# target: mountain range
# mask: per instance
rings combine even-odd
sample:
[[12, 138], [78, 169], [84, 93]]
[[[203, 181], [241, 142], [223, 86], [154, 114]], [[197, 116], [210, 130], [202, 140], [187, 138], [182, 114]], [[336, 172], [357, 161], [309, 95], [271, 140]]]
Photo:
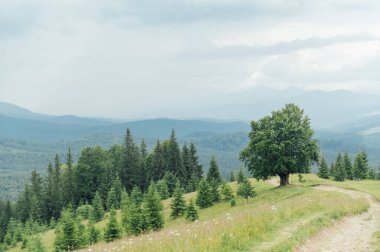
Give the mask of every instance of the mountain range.
[[[207, 170], [209, 158], [213, 155], [217, 157], [223, 176], [228, 176], [230, 171], [239, 169], [241, 164], [238, 158], [240, 150], [248, 143], [249, 121], [258, 119], [276, 109], [280, 108], [286, 103], [293, 102], [304, 108], [306, 114], [310, 117], [321, 147], [321, 152], [329, 162], [333, 161], [338, 151], [348, 151], [354, 158], [354, 154], [360, 150], [367, 150], [372, 167], [376, 166], [380, 160], [378, 143], [380, 139], [380, 97], [375, 95], [355, 93], [343, 90], [330, 92], [318, 91], [308, 91], [295, 88], [280, 91], [262, 88], [248, 92], [240, 98], [241, 103], [229, 103], [233, 100], [225, 99], [223, 104], [205, 107], [202, 111], [196, 114], [198, 119], [173, 119], [163, 118], [139, 120], [135, 121], [98, 118], [88, 118], [69, 115], [63, 116], [55, 116], [36, 113], [12, 104], [0, 102], [0, 198], [12, 198], [21, 190], [23, 181], [30, 173], [34, 169], [44, 172], [48, 162], [57, 153], [64, 157], [67, 147], [71, 147], [77, 159], [83, 147], [89, 145], [99, 145], [108, 147], [116, 143], [122, 143], [126, 128], [130, 128], [137, 143], [144, 138], [151, 149], [157, 139], [164, 139], [169, 136], [171, 130], [175, 129], [180, 144], [193, 142], [197, 145], [201, 163]], [[183, 110], [183, 118], [191, 115], [190, 111]]]

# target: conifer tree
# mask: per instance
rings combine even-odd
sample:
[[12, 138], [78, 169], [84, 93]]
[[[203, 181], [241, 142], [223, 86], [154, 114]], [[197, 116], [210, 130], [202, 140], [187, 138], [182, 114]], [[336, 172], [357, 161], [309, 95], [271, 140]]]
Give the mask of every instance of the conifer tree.
[[328, 167], [326, 162], [323, 156], [321, 159], [321, 160], [319, 168], [318, 176], [321, 178], [328, 179], [329, 177]]
[[346, 176], [346, 171], [344, 165], [344, 161], [341, 153], [338, 153], [338, 154], [335, 165], [335, 169], [334, 180], [339, 181], [344, 181]]
[[123, 188], [120, 178], [117, 176], [113, 182], [112, 187], [115, 191], [116, 202], [115, 207], [117, 209], [119, 209], [121, 205], [121, 199]]
[[190, 179], [187, 184], [186, 191], [187, 192], [193, 192], [197, 190], [199, 182], [199, 179], [196, 174], [197, 173], [193, 173], [190, 178]]
[[157, 181], [163, 178], [164, 174], [167, 169], [167, 166], [165, 158], [165, 154], [163, 149], [159, 140], [158, 140], [152, 152], [148, 155], [147, 162], [147, 173], [146, 171], [147, 180], [149, 181], [154, 180], [152, 181]]
[[354, 167], [354, 179], [360, 180], [368, 178], [367, 177], [369, 168], [368, 163], [368, 161], [366, 153], [362, 151], [363, 152], [358, 153], [358, 154], [355, 160]]
[[97, 222], [103, 219], [104, 215], [104, 212], [103, 203], [100, 195], [99, 192], [96, 192], [94, 198], [92, 202], [93, 211], [91, 212], [90, 219], [95, 222]]
[[334, 177], [335, 173], [335, 167], [334, 162], [332, 162], [329, 170], [329, 175], [332, 177]]
[[90, 244], [94, 244], [98, 242], [100, 239], [100, 231], [95, 227], [94, 222], [90, 221], [87, 230], [88, 243]]
[[370, 168], [368, 174], [368, 179], [375, 180], [376, 178], [376, 174], [374, 170], [375, 169]]
[[140, 206], [135, 203], [132, 201], [127, 205], [123, 204], [122, 213], [122, 219], [124, 228], [128, 234], [139, 235], [142, 231], [143, 226], [144, 228], [143, 218]]
[[104, 233], [104, 238], [106, 242], [110, 242], [117, 239], [121, 238], [122, 232], [118, 222], [116, 218], [116, 212], [113, 208], [112, 210], [111, 208], [109, 221], [107, 224]]
[[182, 179], [183, 178], [185, 173], [182, 164], [181, 157], [181, 153], [176, 137], [174, 129], [173, 129], [170, 136], [168, 143], [167, 141], [166, 152], [166, 158], [168, 167], [168, 171], [169, 171], [175, 176], [178, 178]]
[[52, 216], [57, 219], [59, 218], [60, 214], [60, 212], [63, 206], [62, 201], [62, 193], [61, 172], [61, 163], [58, 155], [57, 153], [54, 159], [54, 168], [52, 180], [53, 182], [52, 192], [53, 196], [52, 198], [53, 202], [53, 211]]
[[235, 182], [236, 181], [235, 174], [232, 170], [230, 173], [230, 177], [229, 181], [231, 182]]
[[108, 210], [113, 209], [119, 208], [118, 207], [119, 203], [116, 201], [118, 201], [117, 199], [116, 192], [114, 188], [115, 187], [111, 187], [111, 188], [108, 193], [107, 198], [107, 208]]
[[50, 219], [53, 217], [54, 209], [54, 201], [53, 196], [54, 198], [53, 191], [53, 167], [51, 163], [52, 162], [49, 162], [48, 167], [48, 173], [46, 178], [45, 189], [45, 196], [46, 212], [47, 216], [46, 217]]
[[185, 213], [186, 205], [183, 195], [183, 190], [181, 187], [179, 182], [177, 182], [176, 187], [173, 194], [173, 198], [170, 205], [172, 211], [170, 215], [171, 217], [175, 218], [181, 216]]
[[124, 151], [123, 168], [121, 172], [120, 177], [123, 182], [126, 189], [130, 192], [135, 185], [140, 185], [142, 180], [144, 180], [142, 172], [140, 168], [140, 153], [139, 149], [135, 144], [131, 133], [129, 129], [127, 129], [124, 142]]
[[152, 185], [150, 185], [147, 193], [144, 198], [144, 200], [142, 206], [142, 212], [144, 220], [145, 227], [149, 230], [154, 230], [161, 229], [163, 226], [164, 222], [163, 217], [161, 212], [163, 208], [160, 197]]
[[170, 198], [172, 196], [177, 182], [178, 182], [178, 178], [171, 172], [166, 172], [163, 179], [166, 180], [168, 187], [169, 194]]
[[169, 193], [167, 181], [164, 179], [162, 179], [158, 181], [156, 185], [157, 190], [162, 200], [168, 199], [169, 197]]
[[239, 184], [244, 182], [246, 179], [246, 177], [243, 171], [243, 168], [240, 168], [237, 179], [237, 183]]
[[140, 189], [139, 187], [135, 186], [132, 191], [130, 195], [130, 198], [131, 202], [135, 203], [136, 205], [140, 206], [143, 200], [143, 194]]
[[248, 200], [250, 197], [254, 197], [256, 194], [249, 180], [249, 179], [246, 178], [239, 186], [237, 191], [237, 195], [242, 197], [246, 199], [248, 204]]
[[194, 203], [193, 199], [191, 199], [187, 207], [186, 208], [185, 214], [185, 218], [190, 221], [194, 221], [198, 219], [199, 218], [197, 210]]
[[232, 189], [225, 181], [224, 183], [222, 183], [220, 192], [221, 196], [221, 199], [224, 201], [230, 201], [234, 196]]
[[216, 183], [214, 184], [220, 185], [222, 181], [222, 178], [219, 171], [219, 168], [216, 161], [214, 156], [213, 155], [210, 161], [209, 168], [206, 179], [210, 184], [212, 183]]
[[349, 156], [347, 152], [345, 152], [344, 155], [344, 165], [346, 174], [346, 178], [352, 180], [353, 180], [353, 168], [351, 158]]
[[211, 191], [209, 183], [204, 179], [202, 179], [199, 184], [198, 191], [197, 190], [196, 204], [201, 208], [207, 208], [213, 205], [213, 198], [211, 194]]
[[73, 166], [73, 159], [70, 147], [66, 156], [66, 163], [67, 169], [64, 177], [64, 181], [63, 182], [64, 186], [63, 188], [64, 192], [63, 194], [65, 199], [64, 201], [65, 205], [66, 205], [70, 204], [75, 205], [75, 186]]
[[73, 214], [70, 208], [64, 209], [61, 213], [61, 219], [60, 217], [56, 230], [55, 228], [56, 238], [54, 243], [55, 251], [71, 251], [77, 249], [81, 247], [80, 238], [83, 234], [79, 233], [80, 229], [79, 231], [77, 220]]
[[41, 240], [40, 236], [36, 235], [34, 235], [29, 238], [26, 245], [26, 250], [29, 252], [43, 252], [47, 251], [43, 244], [42, 240]]
[[199, 164], [199, 161], [196, 148], [194, 144], [192, 142], [190, 145], [190, 151], [189, 149], [191, 160], [192, 160], [191, 165], [192, 163], [192, 169], [191, 169], [195, 175], [198, 179], [199, 182], [201, 178], [202, 180], [203, 174], [203, 169], [201, 164]]

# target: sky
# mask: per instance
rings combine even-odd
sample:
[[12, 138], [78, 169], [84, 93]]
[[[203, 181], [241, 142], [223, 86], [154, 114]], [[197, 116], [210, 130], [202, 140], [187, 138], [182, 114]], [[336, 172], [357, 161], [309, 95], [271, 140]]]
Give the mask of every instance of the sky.
[[346, 89], [354, 91], [380, 94], [380, 1], [358, 0], [265, 0], [158, 0], [0, 0], [0, 101], [10, 102], [41, 113], [123, 118], [136, 118], [160, 116], [170, 116], [170, 111], [208, 106], [230, 102], [238, 103], [242, 96], [260, 87], [279, 89], [294, 87], [310, 90], [328, 90]]

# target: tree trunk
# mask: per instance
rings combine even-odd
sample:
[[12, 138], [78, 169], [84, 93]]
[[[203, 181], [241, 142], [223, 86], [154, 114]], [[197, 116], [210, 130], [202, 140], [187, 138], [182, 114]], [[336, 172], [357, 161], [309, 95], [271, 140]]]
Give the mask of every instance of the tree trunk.
[[278, 176], [280, 176], [280, 186], [284, 186], [289, 185], [289, 174], [283, 174]]

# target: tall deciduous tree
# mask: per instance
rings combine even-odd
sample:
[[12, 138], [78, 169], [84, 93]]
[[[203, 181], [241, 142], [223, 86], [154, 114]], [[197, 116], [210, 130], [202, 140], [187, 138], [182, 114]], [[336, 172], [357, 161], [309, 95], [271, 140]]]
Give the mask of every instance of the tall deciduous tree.
[[289, 175], [296, 173], [306, 173], [310, 172], [310, 167], [312, 163], [318, 161], [318, 154], [319, 150], [317, 142], [314, 138], [314, 132], [311, 127], [309, 118], [304, 115], [304, 111], [295, 104], [287, 104], [283, 109], [276, 111], [260, 120], [251, 122], [251, 131], [249, 134], [249, 141], [248, 145], [241, 153], [241, 159], [255, 178], [266, 180], [273, 176], [279, 176], [281, 186], [289, 185]]

